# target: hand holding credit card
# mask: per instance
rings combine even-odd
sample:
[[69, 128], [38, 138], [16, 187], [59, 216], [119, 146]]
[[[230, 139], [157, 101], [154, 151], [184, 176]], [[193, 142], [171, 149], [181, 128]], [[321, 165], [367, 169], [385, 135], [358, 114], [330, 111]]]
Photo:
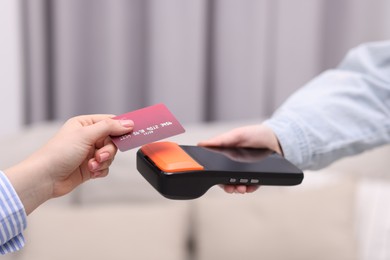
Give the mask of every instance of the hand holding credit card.
[[115, 119], [128, 119], [134, 121], [134, 127], [132, 132], [123, 136], [112, 137], [112, 140], [119, 150], [123, 152], [136, 147], [180, 134], [186, 131], [164, 104], [155, 104], [157, 105], [150, 106], [121, 115], [115, 117]]

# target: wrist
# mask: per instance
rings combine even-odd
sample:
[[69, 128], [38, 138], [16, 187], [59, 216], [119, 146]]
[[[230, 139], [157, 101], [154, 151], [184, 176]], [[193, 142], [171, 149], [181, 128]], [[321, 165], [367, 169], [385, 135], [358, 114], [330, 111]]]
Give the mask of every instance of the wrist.
[[52, 181], [49, 175], [45, 174], [47, 172], [44, 168], [44, 166], [39, 165], [41, 162], [33, 158], [29, 158], [12, 167], [5, 170], [4, 172], [10, 181], [24, 206], [27, 215], [29, 214], [39, 206], [52, 197], [52, 193], [53, 187]]
[[282, 155], [283, 155], [283, 153], [279, 140], [276, 135], [272, 128], [271, 128], [265, 124], [262, 124], [262, 126], [265, 132], [267, 147], [272, 150]]

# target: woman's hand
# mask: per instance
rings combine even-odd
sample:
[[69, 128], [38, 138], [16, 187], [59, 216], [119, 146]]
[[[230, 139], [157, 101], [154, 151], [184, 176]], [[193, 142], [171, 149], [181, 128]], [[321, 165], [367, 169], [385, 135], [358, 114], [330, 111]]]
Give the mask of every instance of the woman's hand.
[[[273, 131], [268, 127], [262, 124], [257, 125], [252, 125], [236, 128], [220, 135], [205, 141], [198, 143], [198, 145], [203, 146], [235, 147], [266, 148], [270, 149], [282, 155], [282, 151], [277, 138]], [[253, 192], [257, 190], [258, 186], [246, 185], [224, 185], [223, 188], [228, 193], [248, 193]]]
[[129, 120], [118, 120], [112, 119], [113, 115], [86, 115], [72, 118], [67, 121], [53, 138], [44, 146], [28, 158], [17, 165], [5, 171], [5, 173], [11, 182], [25, 207], [27, 214], [31, 212], [37, 207], [48, 199], [65, 195], [82, 183], [90, 179], [107, 176], [111, 164], [116, 154], [117, 150], [116, 146], [111, 142], [110, 136], [116, 136], [125, 134], [131, 132], [133, 128], [133, 122]]

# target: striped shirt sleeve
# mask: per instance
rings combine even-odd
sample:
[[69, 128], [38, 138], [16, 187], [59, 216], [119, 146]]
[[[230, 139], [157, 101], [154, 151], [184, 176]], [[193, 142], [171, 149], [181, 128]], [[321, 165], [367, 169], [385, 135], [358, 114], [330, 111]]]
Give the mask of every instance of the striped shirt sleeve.
[[15, 252], [23, 247], [25, 243], [24, 238], [22, 231], [26, 228], [27, 222], [27, 217], [25, 212], [24, 207], [17, 194], [13, 187], [4, 173], [0, 171], [0, 254], [6, 254], [11, 252]]

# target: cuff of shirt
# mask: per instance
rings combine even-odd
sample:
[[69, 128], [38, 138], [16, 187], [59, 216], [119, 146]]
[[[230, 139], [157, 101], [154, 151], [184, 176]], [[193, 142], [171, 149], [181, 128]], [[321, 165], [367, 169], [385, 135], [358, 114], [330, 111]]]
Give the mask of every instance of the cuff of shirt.
[[27, 226], [27, 218], [25, 210], [23, 205], [19, 197], [13, 187], [4, 173], [0, 171], [0, 239], [0, 254], [4, 254], [16, 251], [24, 247], [25, 241], [22, 232]]
[[294, 117], [294, 115], [289, 113], [283, 113], [283, 115], [276, 115], [269, 119], [264, 122], [263, 123], [272, 129], [277, 137], [280, 145], [282, 149], [284, 157], [299, 168], [304, 169], [308, 167], [307, 163], [309, 162], [311, 152], [308, 140], [304, 132], [299, 123], [299, 118]]

